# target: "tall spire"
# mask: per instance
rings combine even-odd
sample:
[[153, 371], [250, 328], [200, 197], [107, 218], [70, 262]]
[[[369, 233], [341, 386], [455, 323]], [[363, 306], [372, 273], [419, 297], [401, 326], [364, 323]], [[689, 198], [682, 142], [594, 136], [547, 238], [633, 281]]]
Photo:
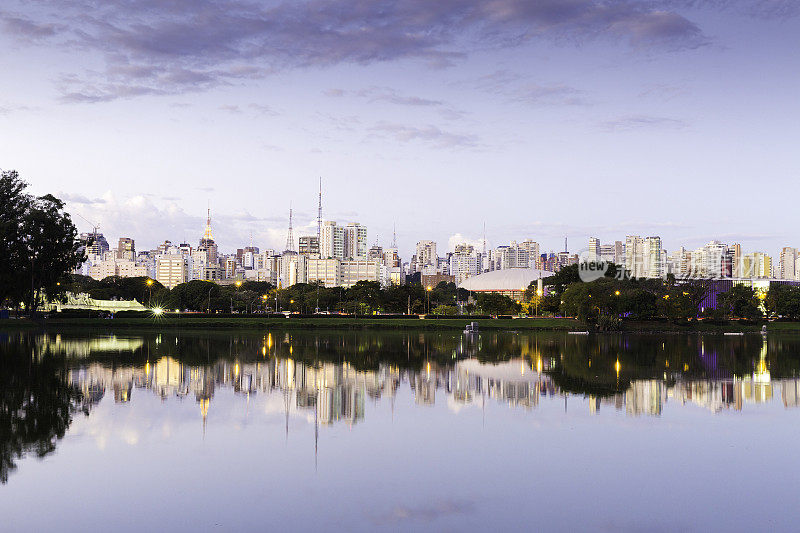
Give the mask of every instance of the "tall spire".
[[318, 227], [317, 236], [318, 240], [321, 239], [322, 212], [322, 179], [320, 176], [319, 181], [319, 197], [318, 212], [317, 223]]
[[396, 250], [397, 249], [396, 232], [396, 223], [393, 223], [393, 233], [392, 248]]
[[290, 203], [289, 218], [289, 225], [288, 229], [286, 245], [285, 250], [287, 252], [295, 252], [294, 242], [293, 227], [293, 211]]
[[483, 226], [483, 240], [482, 253], [484, 257], [486, 254], [486, 224], [484, 221]]
[[209, 205], [207, 213], [207, 222], [205, 230], [203, 239], [206, 240], [213, 240], [212, 232], [211, 213], [210, 209], [210, 205]]

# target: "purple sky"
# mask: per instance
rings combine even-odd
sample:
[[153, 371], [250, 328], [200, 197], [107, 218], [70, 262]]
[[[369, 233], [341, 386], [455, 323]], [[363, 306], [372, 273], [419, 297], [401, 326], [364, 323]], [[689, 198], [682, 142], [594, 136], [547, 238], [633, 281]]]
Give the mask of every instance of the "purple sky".
[[226, 251], [253, 242], [260, 247], [284, 247], [289, 202], [294, 206], [296, 235], [315, 232], [317, 178], [324, 177], [324, 218], [368, 225], [370, 241], [390, 245], [393, 222], [406, 260], [415, 241], [433, 238], [443, 250], [458, 240], [479, 241], [484, 221], [491, 246], [532, 237], [546, 250], [560, 250], [568, 234], [572, 251], [585, 246], [590, 235], [609, 242], [628, 234], [661, 235], [668, 250], [718, 239], [775, 254], [784, 245], [798, 246], [796, 193], [800, 169], [797, 144], [800, 134], [800, 2], [784, 0], [746, 1], [435, 0], [349, 0], [269, 2], [179, 0], [3, 1], [0, 16], [0, 168], [19, 170], [37, 193], [52, 192], [66, 199], [81, 231], [91, 229], [77, 214], [99, 223], [109, 240], [131, 235], [141, 250], [165, 240], [195, 242], [202, 236], [206, 205], [211, 201], [217, 240]]

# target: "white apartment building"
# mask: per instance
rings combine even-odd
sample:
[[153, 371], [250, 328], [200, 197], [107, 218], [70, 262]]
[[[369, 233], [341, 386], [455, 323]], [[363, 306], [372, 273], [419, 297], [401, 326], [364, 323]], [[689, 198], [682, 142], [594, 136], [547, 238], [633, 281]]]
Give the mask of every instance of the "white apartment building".
[[662, 246], [660, 237], [656, 236], [652, 236], [645, 239], [645, 251], [644, 249], [645, 259], [644, 276], [650, 278], [659, 278], [663, 276], [662, 251]]
[[434, 275], [437, 264], [437, 246], [436, 242], [426, 240], [418, 242], [416, 246], [416, 260], [415, 271], [423, 271], [423, 268], [430, 265], [434, 265]]
[[297, 283], [307, 283], [307, 256], [296, 254], [285, 254], [279, 257], [278, 285], [283, 288], [288, 287]]
[[458, 251], [450, 255], [449, 269], [450, 275], [455, 276], [455, 282], [458, 286], [467, 278], [480, 274], [478, 255], [468, 250], [462, 251]]
[[626, 236], [625, 249], [625, 269], [628, 270], [633, 277], [644, 277], [644, 265], [645, 245], [644, 240], [639, 236], [632, 235]]
[[341, 260], [334, 258], [309, 258], [307, 261], [307, 279], [308, 283], [321, 282], [326, 287], [336, 287], [340, 285], [341, 281]]
[[798, 260], [798, 249], [791, 247], [785, 247], [780, 251], [779, 266], [779, 275], [781, 279], [790, 280], [794, 280], [798, 279], [798, 267], [800, 267]]
[[189, 263], [187, 258], [181, 254], [163, 254], [156, 258], [156, 280], [163, 285], [170, 289], [181, 283], [188, 281]]
[[378, 261], [356, 260], [345, 260], [340, 263], [341, 282], [340, 285], [344, 287], [350, 287], [361, 281], [369, 281], [380, 282], [380, 264]]

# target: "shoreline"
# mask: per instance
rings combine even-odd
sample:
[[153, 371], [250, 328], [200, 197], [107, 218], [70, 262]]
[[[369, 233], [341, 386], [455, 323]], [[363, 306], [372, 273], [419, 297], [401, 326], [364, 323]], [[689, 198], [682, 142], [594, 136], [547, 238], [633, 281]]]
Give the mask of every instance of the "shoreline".
[[[52, 318], [35, 321], [28, 319], [5, 319], [0, 321], [0, 330], [39, 329], [43, 330], [78, 329], [84, 328], [114, 330], [137, 329], [195, 329], [227, 330], [240, 329], [261, 330], [269, 328], [287, 330], [311, 330], [315, 329], [332, 330], [462, 330], [469, 322], [477, 322], [479, 331], [542, 331], [587, 332], [604, 334], [627, 333], [646, 333], [661, 334], [700, 333], [713, 334], [736, 333], [755, 334], [761, 332], [762, 323], [712, 323], [696, 322], [680, 324], [663, 321], [648, 321], [623, 322], [621, 330], [596, 332], [591, 326], [573, 319], [560, 318], [480, 319], [461, 318], [431, 319], [392, 318], [384, 319], [347, 317], [325, 318], [188, 317], [177, 317], [165, 316], [149, 318], [127, 317], [111, 319], [91, 318]], [[800, 322], [767, 322], [767, 331], [771, 333], [800, 333]]]

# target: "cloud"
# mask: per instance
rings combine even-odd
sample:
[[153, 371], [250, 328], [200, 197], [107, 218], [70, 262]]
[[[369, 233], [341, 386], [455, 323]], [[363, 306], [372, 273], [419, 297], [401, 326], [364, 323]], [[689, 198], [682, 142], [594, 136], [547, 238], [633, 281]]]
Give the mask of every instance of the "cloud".
[[[188, 214], [174, 201], [142, 195], [119, 197], [109, 192], [96, 199], [78, 194], [60, 194], [80, 231], [91, 231], [90, 223], [83, 219], [80, 214], [99, 226], [99, 230], [113, 245], [119, 237], [133, 237], [137, 243], [137, 249], [145, 250], [156, 246], [165, 240], [195, 244], [203, 234], [206, 220], [205, 210], [196, 214]], [[263, 248], [282, 249], [285, 243], [288, 221], [287, 214], [279, 213], [268, 216], [255, 216], [248, 212], [212, 212], [212, 222], [215, 239], [223, 252], [229, 252], [251, 241]], [[295, 213], [295, 235], [316, 233], [315, 220], [304, 224], [302, 220], [312, 220], [307, 215]]]
[[516, 101], [532, 104], [541, 104], [550, 105], [554, 104], [567, 105], [585, 105], [589, 103], [582, 95], [584, 92], [577, 89], [563, 84], [553, 85], [527, 84], [514, 91], [512, 99]]
[[398, 105], [419, 106], [427, 106], [434, 107], [443, 105], [442, 101], [415, 96], [406, 96], [398, 94], [395, 90], [387, 87], [372, 87], [355, 91], [348, 91], [341, 89], [328, 89], [322, 93], [328, 96], [333, 97], [351, 96], [364, 98], [372, 102], [385, 102]]
[[412, 520], [428, 522], [455, 515], [469, 514], [475, 511], [475, 507], [474, 503], [469, 501], [449, 500], [443, 500], [439, 501], [417, 506], [412, 506], [398, 505], [387, 512], [373, 515], [373, 521], [377, 524], [385, 525], [390, 524], [395, 524]]
[[665, 117], [644, 115], [629, 115], [602, 122], [601, 127], [610, 131], [627, 131], [648, 128], [675, 129], [683, 129], [689, 126], [685, 121], [677, 119]]
[[[79, 78], [62, 85], [65, 102], [99, 102], [145, 95], [173, 94], [202, 90], [266, 76], [285, 69], [333, 66], [344, 63], [365, 65], [407, 59], [421, 60], [435, 66], [444, 66], [469, 55], [474, 50], [522, 45], [534, 41], [583, 43], [592, 39], [625, 40], [635, 47], [694, 48], [706, 40], [698, 26], [666, 6], [653, 7], [648, 2], [584, 0], [435, 0], [296, 0], [270, 4], [240, 0], [197, 1], [193, 0], [109, 0], [99, 3], [86, 0], [62, 0], [57, 15], [29, 18], [5, 15], [4, 24], [17, 33], [82, 52], [97, 52], [106, 62], [105, 72], [82, 72]], [[405, 100], [399, 96], [398, 104], [425, 105], [425, 101]]]
[[[467, 244], [473, 246], [476, 251], [483, 251], [483, 237], [477, 238], [467, 237], [460, 233], [452, 234], [448, 239], [448, 251], [454, 251], [456, 246], [462, 244]], [[486, 250], [492, 249], [490, 243], [487, 239], [486, 244]]]
[[26, 18], [0, 13], [0, 25], [7, 34], [29, 41], [37, 41], [54, 36], [60, 31], [64, 29], [63, 25], [52, 23], [39, 23]]
[[477, 136], [469, 134], [460, 134], [444, 131], [433, 125], [418, 127], [386, 122], [381, 122], [369, 129], [374, 136], [391, 138], [399, 142], [406, 143], [416, 141], [424, 143], [437, 148], [474, 148], [479, 147], [479, 140]]
[[638, 97], [645, 98], [655, 98], [664, 101], [670, 101], [676, 97], [688, 94], [689, 90], [685, 87], [661, 84], [656, 84], [654, 85], [649, 85], [639, 93]]
[[0, 116], [6, 116], [16, 112], [31, 111], [37, 111], [39, 108], [24, 105], [14, 104], [7, 104], [3, 105], [0, 105]]
[[255, 103], [251, 103], [247, 105], [251, 109], [262, 115], [276, 116], [280, 113], [277, 112], [269, 106], [264, 104]]
[[530, 81], [530, 76], [524, 75], [505, 69], [501, 69], [474, 79], [458, 81], [457, 85], [467, 86], [505, 99], [509, 101], [534, 105], [586, 105], [591, 104], [584, 95], [584, 91], [562, 83], [546, 83]]

